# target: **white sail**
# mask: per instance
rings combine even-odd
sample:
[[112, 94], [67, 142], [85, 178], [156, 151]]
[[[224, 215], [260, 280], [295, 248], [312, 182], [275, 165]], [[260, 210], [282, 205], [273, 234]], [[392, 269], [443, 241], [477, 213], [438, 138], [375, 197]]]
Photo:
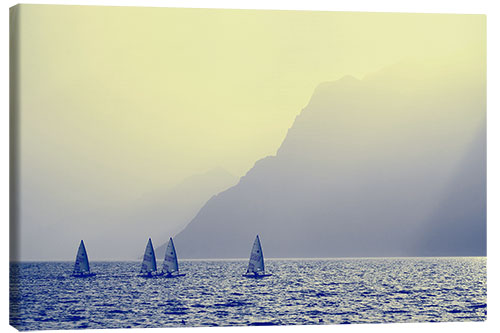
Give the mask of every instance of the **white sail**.
[[156, 260], [154, 250], [152, 244], [151, 239], [149, 238], [145, 251], [141, 267], [141, 269], [140, 273], [150, 273], [155, 272], [157, 268], [156, 265]]
[[89, 264], [87, 253], [85, 248], [83, 240], [81, 240], [77, 253], [74, 267], [73, 274], [86, 274], [90, 273], [90, 269]]
[[247, 273], [259, 273], [264, 272], [264, 261], [263, 254], [259, 238], [259, 236], [257, 235], [252, 248], [250, 256], [249, 264], [247, 269]]
[[163, 269], [161, 270], [165, 273], [173, 273], [178, 271], [178, 262], [175, 248], [173, 242], [172, 238], [170, 238], [166, 249], [165, 256], [163, 264]]

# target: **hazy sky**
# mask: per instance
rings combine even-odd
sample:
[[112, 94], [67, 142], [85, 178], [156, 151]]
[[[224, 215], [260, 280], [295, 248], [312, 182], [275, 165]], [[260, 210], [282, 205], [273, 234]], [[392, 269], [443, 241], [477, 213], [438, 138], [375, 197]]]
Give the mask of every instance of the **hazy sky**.
[[485, 60], [475, 50], [485, 48], [485, 17], [479, 15], [381, 14], [284, 11], [223, 10], [114, 7], [21, 5], [15, 9], [19, 36], [20, 121], [21, 205], [21, 236], [35, 225], [57, 227], [71, 222], [74, 215], [83, 220], [86, 213], [110, 206], [117, 207], [158, 188], [171, 187], [188, 177], [220, 166], [236, 176], [242, 176], [259, 158], [276, 153], [295, 117], [308, 102], [315, 87], [321, 82], [335, 80], [347, 74], [360, 78], [397, 62], [445, 58], [452, 64], [459, 58], [476, 64]]

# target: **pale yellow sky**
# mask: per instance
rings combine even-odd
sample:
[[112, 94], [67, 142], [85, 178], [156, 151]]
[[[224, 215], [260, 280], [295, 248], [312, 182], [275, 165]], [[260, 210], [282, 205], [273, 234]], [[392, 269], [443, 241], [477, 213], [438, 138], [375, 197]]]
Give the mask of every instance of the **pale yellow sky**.
[[157, 187], [170, 186], [191, 175], [219, 166], [240, 177], [260, 158], [275, 154], [296, 116], [307, 103], [315, 87], [321, 82], [335, 80], [347, 74], [360, 78], [397, 62], [438, 58], [452, 62], [464, 59], [473, 64], [485, 62], [485, 15], [389, 14], [317, 12], [68, 6], [21, 5], [20, 10], [20, 74], [21, 168], [23, 181], [42, 187], [57, 184], [61, 197], [77, 188], [87, 197], [98, 199], [133, 197]]
[[[16, 111], [19, 117], [19, 175], [21, 259], [49, 258], [53, 260], [69, 255], [81, 238], [89, 239], [89, 248], [108, 247], [110, 241], [120, 243], [125, 235], [134, 236], [139, 250], [129, 248], [132, 254], [143, 250], [142, 227], [150, 223], [141, 216], [128, 224], [123, 216], [140, 208], [139, 198], [166, 191], [186, 178], [220, 166], [239, 178], [262, 157], [275, 154], [296, 117], [307, 104], [315, 88], [322, 82], [336, 80], [348, 75], [369, 80], [395, 64], [418, 64], [397, 66], [401, 71], [390, 71], [395, 75], [404, 75], [408, 69], [418, 82], [405, 88], [417, 90], [420, 85], [433, 84], [434, 90], [447, 89], [461, 82], [461, 73], [474, 74], [483, 82], [486, 65], [486, 17], [481, 15], [401, 14], [289, 11], [225, 10], [35, 5], [20, 5], [11, 10], [11, 23], [14, 49], [18, 51], [18, 82]], [[367, 120], [385, 123], [391, 129], [391, 119], [383, 119], [367, 110]], [[165, 212], [163, 233], [169, 233], [174, 222], [190, 222], [169, 220], [169, 212]]]

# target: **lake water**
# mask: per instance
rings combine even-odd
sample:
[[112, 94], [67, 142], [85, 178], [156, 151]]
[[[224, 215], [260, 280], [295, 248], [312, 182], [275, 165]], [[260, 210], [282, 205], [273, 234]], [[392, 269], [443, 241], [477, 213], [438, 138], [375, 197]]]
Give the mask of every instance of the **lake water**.
[[247, 260], [180, 261], [180, 269], [186, 276], [174, 279], [159, 278], [147, 279], [137, 277], [141, 262], [93, 262], [90, 267], [98, 276], [82, 279], [70, 277], [73, 266], [70, 262], [19, 263], [11, 265], [10, 323], [20, 330], [99, 328], [205, 326], [327, 324], [443, 321], [481, 321], [486, 319], [486, 258], [387, 258], [363, 259], [266, 259], [266, 269], [274, 275], [258, 280], [241, 277], [246, 270]]

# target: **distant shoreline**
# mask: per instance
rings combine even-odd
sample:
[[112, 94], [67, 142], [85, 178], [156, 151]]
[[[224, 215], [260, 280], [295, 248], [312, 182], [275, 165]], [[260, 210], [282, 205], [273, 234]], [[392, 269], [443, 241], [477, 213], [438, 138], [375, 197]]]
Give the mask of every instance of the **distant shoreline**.
[[[444, 258], [448, 259], [453, 258], [468, 258], [487, 259], [487, 256], [408, 256], [406, 257], [396, 256], [394, 257], [337, 257], [299, 258], [266, 258], [266, 261], [276, 261], [287, 260], [292, 261], [299, 260], [303, 260], [307, 261], [312, 260], [363, 260], [370, 259], [368, 260], [397, 259], [435, 259]], [[189, 259], [179, 259], [179, 262], [215, 261], [248, 261], [248, 258], [196, 258], [198, 259], [191, 258]], [[45, 263], [43, 262], [52, 263], [74, 263], [74, 260], [56, 260], [52, 261], [48, 260], [28, 260], [24, 261], [10, 261], [11, 264], [18, 263]], [[134, 260], [94, 260], [90, 263], [113, 262], [135, 262], [140, 263], [143, 259], [136, 259]], [[161, 259], [156, 261], [162, 261]]]

